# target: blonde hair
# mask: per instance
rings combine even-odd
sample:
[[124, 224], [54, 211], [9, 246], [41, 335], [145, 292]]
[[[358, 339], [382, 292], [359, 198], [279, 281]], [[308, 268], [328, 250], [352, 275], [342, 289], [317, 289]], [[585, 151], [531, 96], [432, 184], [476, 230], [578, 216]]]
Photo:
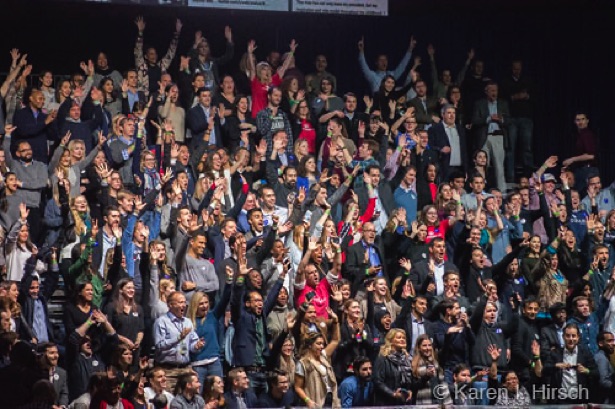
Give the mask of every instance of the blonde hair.
[[[392, 342], [396, 335], [400, 333], [407, 339], [406, 333], [403, 329], [393, 328], [386, 334], [385, 338], [385, 342], [380, 348], [380, 355], [385, 357], [391, 354], [391, 351], [393, 351]], [[409, 353], [405, 349], [401, 351], [406, 355]]]
[[[74, 228], [75, 232], [78, 236], [82, 236], [87, 234], [87, 227], [79, 212], [75, 209], [75, 201], [79, 198], [86, 198], [82, 195], [80, 195], [75, 197], [70, 200], [70, 210], [73, 217], [75, 226]], [[88, 204], [86, 212], [88, 215], [90, 210]], [[87, 198], [86, 201], [87, 204]]]
[[[166, 302], [166, 298], [164, 295], [166, 291], [171, 285], [175, 286], [175, 284], [173, 280], [169, 279], [160, 279], [159, 284], [159, 296], [160, 300]], [[165, 297], [165, 299], [162, 298]]]
[[[198, 291], [193, 294], [185, 317], [189, 318], [195, 329], [197, 326], [197, 318], [196, 314], [200, 303], [205, 297], [209, 299], [207, 295], [200, 291]], [[200, 324], [204, 323], [206, 319], [206, 316], [200, 318]]]

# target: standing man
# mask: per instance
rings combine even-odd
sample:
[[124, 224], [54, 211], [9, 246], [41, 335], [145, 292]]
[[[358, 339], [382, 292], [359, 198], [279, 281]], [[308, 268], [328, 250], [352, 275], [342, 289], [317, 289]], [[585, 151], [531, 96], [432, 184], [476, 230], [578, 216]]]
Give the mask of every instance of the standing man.
[[506, 129], [510, 115], [508, 104], [505, 100], [498, 98], [498, 85], [494, 82], [488, 82], [485, 88], [485, 93], [486, 97], [476, 102], [474, 108], [472, 119], [473, 126], [477, 127], [476, 132], [476, 148], [485, 150], [494, 167], [497, 187], [502, 192], [506, 192], [506, 181], [504, 171], [505, 152], [508, 147], [507, 140], [507, 133]]
[[30, 238], [35, 245], [39, 243], [41, 220], [43, 215], [40, 208], [42, 191], [47, 187], [47, 181], [48, 177], [46, 163], [35, 160], [31, 144], [26, 140], [22, 140], [16, 144], [16, 156], [17, 160], [14, 159], [10, 149], [12, 132], [18, 129], [14, 126], [8, 125], [5, 128], [5, 138], [3, 144], [6, 164], [17, 177], [19, 185], [19, 192], [27, 207], [28, 211], [27, 217], [30, 227]]
[[589, 399], [588, 389], [596, 378], [598, 373], [594, 359], [591, 352], [587, 348], [584, 343], [580, 343], [580, 337], [579, 328], [574, 324], [567, 324], [564, 330], [564, 338], [565, 344], [563, 349], [558, 349], [550, 351], [547, 356], [543, 371], [543, 375], [548, 381], [545, 383], [551, 388], [558, 388], [559, 391], [573, 391], [567, 396], [557, 396], [558, 399], [553, 403], [587, 403]]
[[211, 52], [210, 45], [207, 39], [203, 37], [200, 30], [195, 33], [195, 39], [193, 48], [189, 54], [189, 69], [188, 74], [202, 73], [204, 77], [204, 86], [213, 90], [216, 85], [220, 83], [219, 71], [219, 67], [230, 61], [234, 55], [234, 45], [232, 37], [232, 31], [229, 26], [225, 26], [224, 36], [226, 40], [225, 54], [220, 57], [212, 57]]
[[387, 70], [388, 66], [388, 58], [386, 54], [379, 54], [376, 59], [376, 71], [372, 71], [367, 64], [364, 53], [364, 40], [363, 36], [358, 43], [359, 55], [359, 64], [364, 75], [369, 85], [369, 88], [372, 94], [376, 93], [379, 89], [382, 81], [386, 75], [392, 75], [398, 82], [410, 61], [412, 54], [412, 52], [416, 45], [416, 41], [412, 35], [409, 46], [404, 56], [394, 71]]
[[522, 155], [522, 162], [524, 170], [524, 174], [528, 175], [532, 173], [533, 169], [532, 137], [533, 127], [533, 101], [530, 97], [532, 92], [532, 85], [527, 76], [522, 75], [523, 63], [519, 60], [514, 60], [512, 63], [511, 75], [502, 81], [502, 95], [510, 104], [511, 115], [509, 119], [508, 128], [508, 138], [509, 148], [506, 155], [506, 180], [514, 183], [515, 160], [517, 141], [519, 141], [520, 148]]
[[447, 104], [442, 107], [441, 111], [442, 121], [429, 129], [429, 144], [430, 148], [439, 152], [440, 173], [446, 181], [450, 180], [450, 174], [460, 171], [466, 172], [467, 168], [467, 150], [465, 128], [456, 124], [456, 110], [453, 105]]
[[223, 147], [222, 139], [223, 139], [221, 127], [225, 122], [224, 116], [220, 116], [216, 107], [211, 107], [212, 95], [212, 90], [202, 87], [197, 92], [199, 103], [187, 111], [187, 128], [190, 133], [192, 140], [192, 149], [196, 149], [203, 142], [208, 139], [208, 145], [219, 147]]
[[[45, 100], [44, 94], [38, 90], [33, 90], [30, 95], [28, 106], [16, 111], [13, 118], [13, 123], [17, 130], [12, 147], [14, 153], [19, 142], [27, 142], [31, 148], [31, 155], [35, 161], [45, 164], [49, 163], [49, 154], [48, 141], [52, 139], [52, 131], [50, 124], [56, 119], [57, 111], [53, 110], [47, 114], [42, 111]], [[10, 152], [5, 149], [6, 153]]]
[[320, 54], [316, 56], [314, 64], [316, 71], [306, 76], [306, 85], [308, 94], [317, 93], [320, 88], [321, 80], [325, 77], [330, 77], [332, 84], [332, 91], [335, 92], [336, 90], [337, 81], [334, 75], [326, 71], [327, 66], [328, 64], [326, 55]]
[[167, 391], [172, 391], [179, 377], [184, 373], [189, 371], [190, 353], [197, 353], [204, 345], [204, 339], [199, 339], [194, 329], [191, 320], [184, 316], [186, 309], [186, 297], [180, 292], [177, 291], [170, 294], [167, 300], [169, 311], [154, 322], [154, 329], [155, 361], [157, 365], [165, 371], [165, 376], [168, 382], [166, 383]]
[[440, 119], [437, 115], [437, 111], [438, 101], [433, 97], [427, 96], [427, 85], [424, 80], [418, 79], [414, 85], [414, 88], [417, 96], [409, 101], [409, 106], [413, 107], [417, 124], [427, 130], [435, 123], [439, 123]]
[[182, 26], [180, 19], [176, 19], [175, 31], [167, 52], [161, 60], [158, 60], [158, 55], [156, 49], [149, 46], [144, 54], [143, 49], [143, 34], [146, 24], [142, 16], [140, 16], [135, 20], [138, 30], [138, 35], [134, 50], [135, 62], [138, 72], [138, 79], [139, 89], [143, 90], [148, 95], [156, 92], [159, 88], [159, 83], [162, 77], [162, 74], [166, 73], [175, 56]]
[[294, 146], [291, 126], [288, 118], [285, 112], [279, 108], [282, 98], [282, 92], [280, 88], [276, 87], [271, 87], [268, 91], [268, 106], [264, 109], [257, 113], [256, 118], [257, 127], [258, 131], [267, 143], [267, 156], [271, 155], [273, 147], [273, 137], [278, 131], [282, 130], [286, 133], [288, 141], [286, 147], [287, 155], [293, 155]]

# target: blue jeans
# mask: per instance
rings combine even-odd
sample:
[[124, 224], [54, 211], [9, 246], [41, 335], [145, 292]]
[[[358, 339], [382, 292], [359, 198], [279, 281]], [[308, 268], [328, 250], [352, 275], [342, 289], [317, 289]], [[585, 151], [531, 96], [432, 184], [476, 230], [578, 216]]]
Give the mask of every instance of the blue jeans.
[[508, 121], [508, 147], [506, 151], [506, 179], [513, 181], [515, 174], [515, 160], [517, 148], [517, 142], [519, 142], [523, 167], [525, 173], [529, 176], [529, 172], [533, 171], [532, 135], [533, 131], [533, 121], [529, 118], [510, 118]]
[[220, 358], [212, 363], [207, 365], [192, 366], [192, 368], [197, 374], [199, 381], [201, 384], [201, 394], [203, 391], [202, 389], [204, 384], [205, 379], [209, 376], [217, 376], [223, 379], [223, 370]]

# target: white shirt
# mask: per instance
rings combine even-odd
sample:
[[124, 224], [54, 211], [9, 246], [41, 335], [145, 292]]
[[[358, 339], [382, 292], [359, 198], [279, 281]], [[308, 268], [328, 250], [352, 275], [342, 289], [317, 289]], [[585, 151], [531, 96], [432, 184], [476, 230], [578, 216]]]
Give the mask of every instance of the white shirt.
[[[563, 370], [562, 379], [562, 389], [570, 389], [574, 388], [578, 386], [577, 377], [577, 372], [576, 368], [572, 368]], [[573, 351], [569, 352], [567, 348], [564, 348], [563, 355], [563, 359], [564, 363], [569, 364], [575, 366], [577, 365], [578, 347], [575, 347]]]

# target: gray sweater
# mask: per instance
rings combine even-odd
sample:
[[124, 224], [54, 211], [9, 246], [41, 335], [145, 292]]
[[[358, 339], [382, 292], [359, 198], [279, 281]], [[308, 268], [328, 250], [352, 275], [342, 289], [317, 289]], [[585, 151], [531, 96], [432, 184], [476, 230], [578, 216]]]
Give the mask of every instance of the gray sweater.
[[39, 208], [41, 201], [41, 192], [46, 187], [48, 182], [47, 173], [47, 165], [41, 162], [33, 161], [28, 164], [19, 160], [15, 160], [12, 156], [10, 149], [11, 141], [10, 135], [7, 135], [4, 140], [3, 147], [5, 154], [6, 165], [16, 174], [18, 180], [22, 182], [22, 187], [18, 190], [21, 196], [29, 208]]
[[[129, 155], [127, 159], [124, 156], [124, 152], [130, 147], [120, 139], [115, 139], [117, 140], [112, 141], [109, 147], [111, 151], [111, 155], [114, 163], [119, 166], [119, 172], [123, 182], [130, 185], [134, 184], [133, 168], [132, 170], [134, 158], [136, 151]], [[134, 143], [137, 144], [136, 140]]]
[[[219, 280], [214, 267], [212, 263], [206, 259], [201, 257], [197, 258], [192, 257], [187, 254], [187, 250], [189, 242], [189, 237], [184, 234], [179, 234], [177, 238], [176, 263], [176, 271], [178, 275], [180, 288], [186, 282], [193, 282], [196, 286], [195, 290], [199, 291], [208, 292], [216, 291], [220, 288]], [[187, 292], [187, 296], [191, 297], [191, 292]]]

